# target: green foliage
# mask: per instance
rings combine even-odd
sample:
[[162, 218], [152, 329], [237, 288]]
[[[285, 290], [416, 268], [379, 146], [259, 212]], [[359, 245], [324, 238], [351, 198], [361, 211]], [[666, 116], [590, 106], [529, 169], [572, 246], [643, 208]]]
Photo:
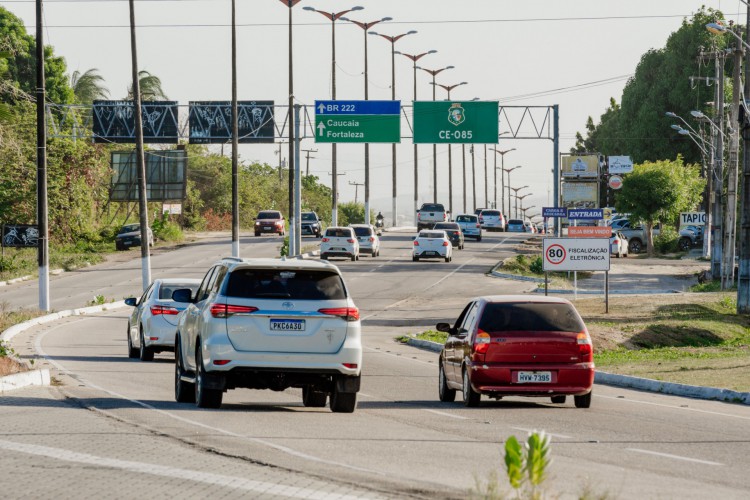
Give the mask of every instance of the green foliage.
[[[139, 78], [139, 87], [142, 101], [150, 101], [167, 100], [168, 98], [163, 89], [160, 78], [145, 70], [142, 70], [138, 72]], [[127, 99], [132, 100], [134, 95], [132, 81], [127, 90]]]
[[338, 226], [346, 226], [350, 224], [359, 224], [364, 223], [365, 218], [364, 213], [364, 204], [352, 202], [347, 202], [338, 204]]
[[506, 439], [504, 460], [506, 473], [511, 487], [516, 490], [518, 495], [522, 493], [520, 488], [524, 488], [524, 497], [534, 499], [541, 498], [540, 486], [546, 479], [548, 475], [547, 471], [551, 462], [550, 455], [550, 443], [549, 438], [543, 431], [539, 432], [534, 431], [530, 433], [526, 443], [522, 446], [514, 435]]
[[653, 244], [651, 236], [651, 228], [658, 222], [673, 224], [681, 212], [690, 210], [698, 205], [705, 182], [700, 176], [699, 169], [696, 165], [685, 165], [680, 156], [674, 161], [665, 160], [635, 165], [634, 171], [624, 178], [623, 186], [618, 194], [615, 203], [616, 209], [620, 212], [631, 213], [631, 220], [643, 221], [647, 232], [647, 247], [649, 256], [653, 254]]
[[541, 275], [544, 274], [543, 264], [543, 260], [541, 256], [536, 256], [532, 261], [529, 267], [529, 269], [532, 273]]
[[163, 214], [162, 218], [156, 218], [151, 224], [154, 237], [164, 241], [179, 242], [184, 239], [183, 233], [178, 224], [170, 220], [168, 214]]
[[76, 69], [71, 76], [70, 84], [74, 93], [76, 102], [83, 104], [91, 104], [95, 100], [108, 98], [109, 92], [104, 85], [104, 79], [98, 72], [98, 68], [92, 68], [82, 73]]
[[662, 254], [678, 252], [679, 250], [679, 233], [674, 228], [667, 226], [663, 226], [658, 235], [654, 237], [654, 247], [655, 251]]
[[0, 357], [4, 357], [13, 356], [16, 354], [15, 351], [6, 341], [0, 340]]
[[[705, 103], [713, 100], [714, 87], [699, 85], [692, 87], [689, 76], [713, 76], [713, 65], [699, 64], [695, 62], [701, 49], [724, 48], [732, 38], [731, 34], [716, 36], [706, 31], [705, 24], [724, 18], [720, 11], [703, 7], [690, 18], [683, 20], [681, 27], [669, 36], [663, 48], [650, 50], [643, 55], [632, 77], [623, 89], [622, 104], [618, 107], [614, 99], [595, 127], [589, 121], [586, 125], [587, 135], [585, 139], [579, 134], [574, 151], [584, 150], [609, 155], [628, 154], [638, 163], [676, 157], [679, 153], [691, 163], [701, 162], [701, 152], [689, 138], [679, 135], [669, 127], [673, 120], [664, 116], [666, 111], [671, 111], [686, 119], [690, 118], [690, 111], [696, 109], [696, 103]], [[709, 114], [707, 105], [702, 105], [701, 110]]]
[[283, 242], [280, 248], [279, 249], [280, 253], [280, 257], [284, 257], [289, 255], [289, 236], [285, 236], [283, 240]]
[[524, 477], [525, 460], [522, 447], [515, 436], [510, 436], [505, 443], [505, 455], [504, 459], [505, 463], [507, 476], [510, 484], [514, 489], [518, 489], [523, 485]]

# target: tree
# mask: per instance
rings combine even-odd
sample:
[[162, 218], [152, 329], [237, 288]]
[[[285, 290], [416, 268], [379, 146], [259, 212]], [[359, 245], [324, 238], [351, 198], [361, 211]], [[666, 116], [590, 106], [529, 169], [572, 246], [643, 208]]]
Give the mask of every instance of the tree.
[[692, 85], [690, 76], [713, 76], [714, 67], [695, 62], [701, 50], [715, 46], [720, 49], [725, 46], [728, 39], [711, 35], [704, 26], [724, 17], [720, 11], [703, 7], [690, 19], [685, 19], [679, 29], [670, 35], [664, 48], [650, 50], [643, 55], [632, 77], [624, 88], [620, 108], [612, 98], [610, 106], [602, 116], [600, 122], [592, 129], [587, 125], [587, 137], [577, 141], [575, 150], [581, 147], [606, 155], [630, 155], [635, 163], [673, 158], [679, 153], [690, 163], [701, 162], [701, 152], [689, 138], [678, 134], [669, 126], [674, 122], [664, 114], [670, 111], [688, 119], [691, 110], [700, 109], [708, 115], [712, 114], [704, 103], [713, 100], [714, 86]]
[[[140, 90], [143, 102], [144, 101], [168, 100], [168, 96], [163, 91], [161, 79], [145, 70], [142, 70], [138, 72]], [[132, 100], [134, 97], [132, 83], [128, 88], [127, 100]]]
[[98, 68], [92, 68], [82, 73], [77, 70], [73, 72], [70, 82], [72, 88], [77, 102], [81, 104], [91, 104], [94, 100], [101, 99], [105, 99], [109, 97], [109, 90], [103, 85], [104, 80], [102, 76], [98, 74]]
[[664, 160], [634, 165], [634, 171], [624, 178], [623, 185], [616, 198], [615, 205], [617, 211], [631, 214], [631, 221], [642, 221], [646, 227], [647, 252], [649, 256], [653, 254], [653, 246], [652, 229], [656, 223], [675, 224], [680, 212], [693, 210], [699, 203], [706, 181], [700, 177], [699, 165], [686, 165], [679, 155], [675, 161]]
[[[36, 43], [35, 38], [27, 34], [24, 24], [20, 19], [4, 8], [0, 6], [0, 50], [8, 52], [12, 55], [7, 61], [7, 79], [3, 78], [3, 86], [0, 93], [0, 101], [12, 104], [21, 100], [27, 100], [34, 95], [36, 88]], [[73, 102], [73, 93], [68, 82], [65, 60], [61, 57], [54, 57], [52, 47], [46, 46], [44, 50], [46, 90], [49, 101], [60, 104], [68, 104]]]

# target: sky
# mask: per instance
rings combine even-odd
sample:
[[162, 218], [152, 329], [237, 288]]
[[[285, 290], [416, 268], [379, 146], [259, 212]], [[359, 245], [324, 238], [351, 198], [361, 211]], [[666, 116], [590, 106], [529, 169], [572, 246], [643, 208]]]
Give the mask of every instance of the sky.
[[[314, 125], [314, 101], [332, 99], [332, 23], [317, 12], [302, 10], [307, 6], [334, 13], [358, 6], [365, 7], [346, 16], [364, 23], [392, 17], [371, 30], [391, 36], [417, 30], [396, 42], [396, 50], [412, 55], [435, 50], [417, 63], [429, 71], [452, 66], [436, 75], [437, 84], [450, 85], [467, 82], [451, 91], [451, 101], [498, 101], [501, 106], [513, 106], [507, 120], [501, 120], [499, 144], [487, 146], [488, 181], [486, 201], [484, 175], [485, 145], [475, 145], [476, 205], [472, 197], [471, 160], [467, 150], [468, 190], [467, 211], [494, 202], [494, 166], [516, 167], [509, 182], [518, 192], [530, 216], [553, 204], [553, 144], [548, 139], [509, 139], [511, 129], [518, 127], [523, 106], [559, 106], [560, 151], [565, 153], [574, 145], [576, 131], [583, 132], [589, 115], [597, 122], [613, 97], [620, 103], [624, 86], [646, 50], [663, 48], [669, 35], [703, 5], [722, 10], [728, 19], [744, 22], [744, 4], [738, 0], [301, 0], [293, 10], [294, 102], [307, 106]], [[135, 2], [139, 67], [160, 77], [167, 96], [185, 106], [190, 101], [231, 99], [231, 0], [140, 0]], [[124, 99], [131, 76], [128, 0], [44, 0], [45, 42], [66, 60], [69, 72], [98, 68], [113, 99]], [[280, 0], [237, 0], [238, 92], [239, 100], [275, 100], [278, 120], [283, 123], [288, 96], [288, 9]], [[336, 95], [339, 100], [364, 100], [365, 33], [359, 26], [340, 20], [336, 22]], [[364, 201], [364, 170], [364, 145], [338, 144], [339, 202]], [[392, 191], [391, 144], [370, 145], [370, 208], [390, 216]], [[391, 100], [391, 44], [379, 36], [368, 36], [368, 79], [369, 100]], [[413, 212], [414, 184], [413, 144], [408, 124], [404, 122], [397, 156], [398, 212], [411, 219]], [[315, 143], [310, 127], [301, 142], [302, 150], [310, 150], [309, 170], [325, 184], [331, 185], [331, 145]], [[418, 149], [418, 202], [433, 202], [433, 147], [421, 144]], [[414, 97], [415, 72], [410, 58], [395, 56], [396, 98], [409, 107]], [[239, 159], [277, 165], [288, 156], [288, 145], [241, 145]], [[34, 33], [35, 0], [0, 0], [0, 4], [23, 20], [29, 33]], [[454, 214], [463, 211], [461, 145], [452, 146]], [[437, 146], [438, 201], [448, 205], [448, 145]], [[433, 100], [432, 75], [416, 70], [417, 100]], [[437, 87], [436, 99], [447, 99], [446, 91]], [[491, 150], [516, 149], [500, 157]], [[544, 118], [537, 110], [536, 121]]]

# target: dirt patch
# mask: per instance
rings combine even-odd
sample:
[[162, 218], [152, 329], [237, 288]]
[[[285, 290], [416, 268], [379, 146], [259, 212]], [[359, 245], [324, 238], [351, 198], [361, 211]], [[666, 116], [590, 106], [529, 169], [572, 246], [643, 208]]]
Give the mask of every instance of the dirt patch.
[[18, 373], [29, 371], [29, 369], [26, 365], [8, 357], [0, 357], [0, 377], [13, 374]]

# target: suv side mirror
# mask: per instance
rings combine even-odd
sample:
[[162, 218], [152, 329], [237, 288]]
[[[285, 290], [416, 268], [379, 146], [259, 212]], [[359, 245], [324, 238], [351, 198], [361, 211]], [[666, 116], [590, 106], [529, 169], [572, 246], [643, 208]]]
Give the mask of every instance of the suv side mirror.
[[189, 287], [184, 289], [178, 289], [173, 291], [172, 295], [172, 299], [176, 302], [187, 303], [191, 303], [193, 302], [191, 289], [190, 291]]

